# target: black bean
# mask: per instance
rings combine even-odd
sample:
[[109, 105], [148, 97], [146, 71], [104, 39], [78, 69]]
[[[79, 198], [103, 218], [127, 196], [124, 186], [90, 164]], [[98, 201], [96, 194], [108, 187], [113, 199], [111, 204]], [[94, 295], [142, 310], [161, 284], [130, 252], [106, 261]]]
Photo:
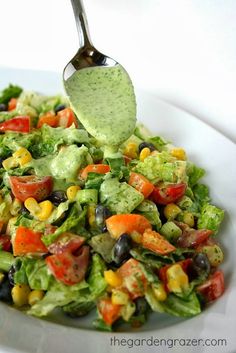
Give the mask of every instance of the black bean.
[[193, 256], [193, 260], [192, 269], [197, 276], [199, 276], [203, 274], [208, 275], [210, 272], [211, 267], [210, 263], [206, 254], [202, 253], [198, 253]]
[[106, 233], [107, 231], [107, 226], [105, 224], [102, 229], [102, 233]]
[[150, 149], [151, 151], [155, 151], [156, 150], [155, 146], [151, 143], [147, 142], [143, 142], [139, 144], [139, 153], [146, 147]]
[[8, 278], [4, 279], [2, 283], [0, 285], [0, 300], [5, 301], [3, 302], [8, 302], [8, 303], [12, 302], [11, 289], [12, 288], [10, 284], [8, 279], [6, 279]]
[[136, 299], [135, 302], [136, 309], [134, 315], [137, 316], [141, 315], [146, 314], [149, 308], [149, 306], [145, 298], [144, 297], [140, 297]]
[[67, 107], [63, 104], [61, 104], [57, 105], [54, 109], [55, 113], [59, 113], [58, 112], [65, 109]]
[[61, 190], [55, 190], [57, 191], [53, 191], [49, 197], [49, 200], [56, 206], [57, 206], [61, 203], [66, 201], [67, 199], [67, 197], [65, 191]]
[[97, 226], [102, 228], [103, 229], [105, 225], [105, 221], [109, 216], [110, 218], [111, 214], [110, 210], [106, 207], [102, 205], [97, 205], [96, 208], [95, 213], [95, 217]]
[[129, 253], [132, 247], [132, 242], [130, 237], [128, 234], [124, 233], [119, 237], [114, 246], [112, 252], [113, 250], [113, 261], [118, 265], [119, 265], [130, 257], [130, 253]]
[[1, 103], [0, 106], [0, 111], [7, 111], [8, 109], [7, 105], [3, 103]]

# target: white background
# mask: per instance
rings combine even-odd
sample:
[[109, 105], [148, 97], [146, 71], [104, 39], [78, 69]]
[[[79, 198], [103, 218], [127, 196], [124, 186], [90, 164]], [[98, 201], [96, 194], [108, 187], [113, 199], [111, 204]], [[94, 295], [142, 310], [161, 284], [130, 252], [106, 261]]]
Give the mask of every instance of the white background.
[[[154, 92], [160, 97], [177, 105], [193, 113], [219, 130], [236, 142], [236, 6], [236, 0], [84, 0], [93, 41], [98, 49], [114, 58], [122, 64], [130, 74], [135, 86]], [[78, 47], [78, 40], [70, 0], [0, 0], [0, 65], [14, 67], [52, 70], [61, 72], [66, 63], [75, 53]]]

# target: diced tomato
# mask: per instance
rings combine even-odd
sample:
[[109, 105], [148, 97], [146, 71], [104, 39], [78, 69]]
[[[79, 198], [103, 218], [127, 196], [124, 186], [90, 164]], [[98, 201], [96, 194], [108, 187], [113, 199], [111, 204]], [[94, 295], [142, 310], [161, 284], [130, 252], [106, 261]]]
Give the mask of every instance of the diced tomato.
[[158, 254], [164, 255], [176, 250], [176, 247], [174, 246], [170, 243], [161, 235], [157, 232], [150, 229], [148, 229], [143, 233], [142, 242], [142, 246]]
[[88, 173], [93, 172], [93, 173], [104, 174], [108, 173], [110, 170], [110, 166], [105, 164], [92, 164], [87, 166], [82, 170], [81, 170], [80, 174], [80, 178], [84, 180], [86, 180], [88, 176]]
[[143, 194], [146, 199], [150, 194], [151, 194], [154, 189], [154, 185], [146, 178], [142, 175], [137, 173], [131, 172], [128, 184], [134, 187], [134, 188]]
[[211, 230], [203, 229], [196, 230], [196, 229], [191, 228], [185, 224], [180, 222], [176, 222], [178, 226], [182, 229], [182, 235], [178, 238], [177, 243], [178, 247], [189, 248], [195, 248], [206, 241], [213, 232]]
[[117, 270], [117, 274], [123, 279], [123, 285], [128, 291], [130, 295], [131, 299], [135, 299], [141, 296], [143, 296], [147, 286], [147, 280], [145, 275], [139, 262], [132, 258], [127, 261]]
[[[163, 283], [167, 292], [169, 291], [168, 287], [167, 286], [167, 270], [173, 265], [165, 265], [158, 271], [158, 275], [161, 280]], [[191, 268], [192, 260], [191, 258], [187, 258], [189, 259], [182, 260], [178, 262], [177, 262], [182, 268], [185, 273], [188, 274], [189, 269]]]
[[84, 246], [80, 247], [81, 243], [77, 245], [77, 249], [74, 248], [74, 254], [72, 254], [72, 251], [67, 251], [49, 256], [45, 260], [48, 267], [56, 279], [62, 282], [67, 285], [71, 285], [79, 283], [80, 281], [84, 279], [88, 267], [89, 259], [89, 246]]
[[181, 183], [177, 184], [170, 184], [166, 186], [162, 187], [155, 186], [153, 191], [151, 195], [150, 194], [150, 199], [154, 201], [155, 203], [165, 205], [176, 202], [179, 199], [183, 196], [185, 192], [187, 187], [185, 183]]
[[40, 116], [40, 117], [37, 124], [37, 128], [41, 128], [44, 124], [46, 124], [52, 127], [57, 127], [58, 125], [58, 116], [51, 112], [48, 112], [44, 115]]
[[206, 302], [210, 302], [213, 301], [219, 297], [223, 294], [225, 288], [224, 281], [224, 275], [222, 271], [218, 270], [212, 274], [206, 281], [206, 282], [201, 285], [197, 287], [197, 291], [202, 295]]
[[15, 109], [17, 104], [17, 100], [18, 102], [17, 98], [11, 98], [9, 102], [8, 103], [8, 111], [11, 111]]
[[27, 228], [20, 225], [17, 229], [13, 244], [13, 252], [14, 256], [21, 256], [29, 254], [43, 254], [48, 252], [47, 248], [45, 246], [41, 240], [42, 234], [43, 233], [33, 231], [33, 230]]
[[70, 108], [65, 108], [57, 113], [58, 121], [58, 126], [60, 126], [66, 128], [70, 127], [73, 123], [77, 128], [78, 126], [78, 122], [76, 117], [72, 109]]
[[143, 234], [146, 229], [151, 229], [151, 225], [150, 223], [144, 216], [136, 214], [119, 214], [110, 217], [106, 220], [106, 224], [108, 231], [111, 235], [113, 238], [117, 238], [124, 233], [126, 233], [130, 234], [135, 231], [141, 234]]
[[120, 316], [121, 306], [116, 304], [113, 304], [110, 298], [102, 298], [104, 299], [100, 299], [97, 305], [99, 313], [100, 313], [104, 321], [107, 325], [112, 325]]
[[84, 243], [85, 239], [85, 238], [75, 234], [67, 232], [68, 233], [63, 233], [62, 235], [57, 238], [57, 240], [48, 247], [49, 252], [53, 254], [59, 254], [65, 252], [73, 252], [77, 249]]
[[17, 116], [4, 122], [0, 124], [0, 131], [13, 131], [17, 132], [28, 133], [30, 130], [30, 117], [28, 116]]
[[11, 249], [11, 240], [10, 236], [9, 236], [5, 234], [4, 235], [0, 235], [0, 250], [6, 251], [10, 251]]
[[53, 187], [53, 180], [51, 176], [42, 177], [38, 177], [34, 175], [29, 175], [31, 176], [19, 176], [21, 177], [11, 176], [10, 179], [11, 189], [14, 196], [23, 202], [28, 198], [31, 197], [35, 198], [37, 201], [41, 201], [47, 198], [52, 191]]

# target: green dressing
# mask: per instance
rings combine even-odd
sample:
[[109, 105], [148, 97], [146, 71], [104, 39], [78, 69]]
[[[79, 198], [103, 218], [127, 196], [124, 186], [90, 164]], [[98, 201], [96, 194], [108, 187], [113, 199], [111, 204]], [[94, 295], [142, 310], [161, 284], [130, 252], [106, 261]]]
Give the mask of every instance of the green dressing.
[[78, 118], [84, 126], [88, 132], [102, 143], [111, 146], [118, 146], [128, 138], [132, 133], [135, 127], [136, 119], [136, 104], [134, 90], [130, 79], [127, 73], [120, 64], [112, 67], [96, 67], [86, 68], [75, 72], [68, 80], [64, 82], [66, 91], [68, 95], [73, 108], [77, 114]]

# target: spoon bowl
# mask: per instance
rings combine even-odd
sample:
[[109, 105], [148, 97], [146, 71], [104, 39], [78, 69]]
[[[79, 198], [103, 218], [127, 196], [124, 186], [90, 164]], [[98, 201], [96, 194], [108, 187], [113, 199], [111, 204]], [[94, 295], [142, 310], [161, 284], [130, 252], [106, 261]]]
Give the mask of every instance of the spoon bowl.
[[135, 127], [136, 121], [136, 101], [133, 86], [130, 77], [123, 67], [115, 60], [110, 57], [99, 52], [93, 45], [90, 38], [87, 20], [83, 5], [82, 0], [71, 0], [79, 36], [80, 46], [78, 51], [66, 66], [63, 73], [63, 78], [65, 90], [72, 106], [79, 119], [89, 133], [93, 136], [101, 143], [107, 146], [118, 146], [130, 137]]
[[69, 62], [64, 69], [63, 76], [64, 81], [66, 81], [77, 71], [85, 68], [98, 66], [111, 67], [119, 64], [115, 60], [103, 54], [96, 49], [91, 45], [92, 46], [87, 46], [80, 48], [73, 58]]

